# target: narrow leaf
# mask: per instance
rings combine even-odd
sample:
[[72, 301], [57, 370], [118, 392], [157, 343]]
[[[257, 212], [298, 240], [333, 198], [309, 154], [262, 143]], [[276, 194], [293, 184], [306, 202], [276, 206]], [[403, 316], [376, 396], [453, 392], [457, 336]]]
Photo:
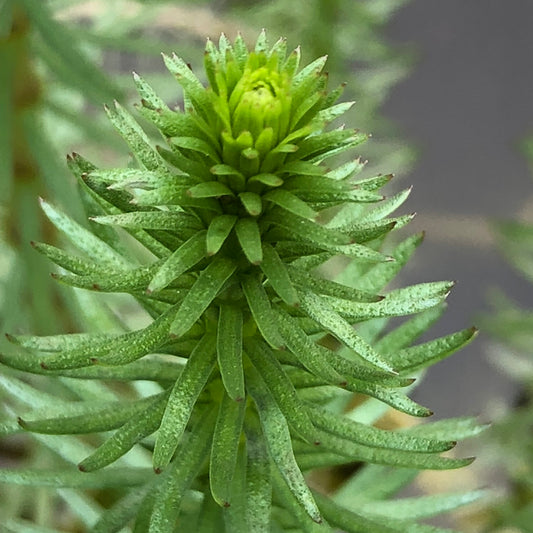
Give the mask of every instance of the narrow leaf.
[[474, 338], [477, 333], [477, 328], [469, 328], [459, 332], [445, 336], [423, 344], [397, 351], [390, 358], [391, 362], [397, 370], [403, 373], [407, 371], [412, 372], [418, 370], [445, 358], [467, 344]]
[[263, 195], [263, 199], [272, 203], [296, 215], [313, 221], [317, 216], [317, 212], [312, 209], [308, 204], [290, 192], [283, 189], [277, 189], [268, 192]]
[[105, 109], [110, 121], [113, 125], [126, 141], [137, 159], [143, 167], [149, 170], [156, 170], [160, 168], [164, 168], [164, 162], [161, 156], [151, 147], [150, 142], [146, 134], [135, 120], [119, 103], [115, 101], [115, 110], [112, 110], [106, 106]]
[[194, 186], [187, 190], [188, 195], [194, 198], [218, 198], [224, 196], [234, 196], [234, 193], [227, 186], [222, 183], [218, 181], [211, 181], [198, 184]]
[[91, 258], [98, 258], [100, 263], [105, 263], [113, 267], [120, 267], [129, 266], [128, 261], [107, 244], [69, 217], [61, 212], [45, 201], [41, 199], [41, 206], [46, 215], [56, 228], [65, 234], [74, 245], [85, 253]]
[[251, 216], [257, 216], [261, 214], [262, 210], [262, 205], [261, 196], [253, 192], [246, 191], [239, 194], [239, 198], [247, 212]]
[[361, 511], [366, 514], [378, 517], [386, 518], [393, 516], [398, 520], [404, 520], [409, 521], [423, 519], [435, 516], [445, 512], [451, 511], [469, 504], [489, 495], [488, 491], [478, 490], [479, 491], [464, 492], [448, 494], [440, 494], [398, 499], [393, 501], [374, 501], [366, 503], [361, 506]]
[[268, 296], [259, 279], [255, 276], [249, 276], [244, 278], [241, 284], [249, 307], [256, 324], [261, 334], [268, 344], [274, 348], [279, 350], [284, 348], [284, 342], [279, 333], [275, 317], [272, 310]]
[[100, 224], [111, 225], [117, 225], [121, 227], [137, 229], [135, 228], [162, 230], [168, 230], [180, 233], [185, 232], [198, 231], [202, 229], [201, 223], [196, 217], [184, 212], [166, 211], [140, 211], [113, 215], [92, 217], [91, 220]]
[[271, 463], [267, 443], [255, 414], [248, 414], [245, 421], [246, 444], [247, 454], [246, 477], [246, 520], [248, 524], [248, 531], [260, 533], [271, 533], [272, 497]]
[[121, 488], [142, 485], [154, 475], [148, 468], [128, 468], [112, 468], [101, 472], [88, 474], [64, 468], [53, 470], [19, 469], [0, 469], [0, 482], [36, 487], [68, 487], [85, 489]]
[[227, 393], [232, 400], [237, 401], [242, 401], [245, 395], [242, 356], [242, 334], [243, 320], [241, 308], [229, 305], [221, 305], [219, 309], [219, 315], [217, 337], [217, 352], [218, 364], [222, 380]]
[[324, 328], [352, 349], [361, 357], [380, 369], [394, 373], [394, 369], [388, 362], [384, 361], [378, 353], [360, 337], [356, 333], [352, 326], [331, 309], [322, 298], [308, 291], [300, 293], [301, 306], [309, 316]]
[[248, 382], [250, 392], [258, 410], [261, 424], [271, 458], [279, 470], [284, 480], [297, 500], [313, 521], [320, 523], [322, 519], [313, 497], [297, 464], [293, 453], [290, 433], [284, 415], [266, 389], [258, 373], [253, 371]]
[[19, 420], [20, 426], [29, 431], [47, 434], [76, 434], [91, 433], [111, 430], [121, 426], [131, 419], [135, 417], [155, 401], [156, 397], [150, 397], [132, 402], [111, 402], [103, 406], [90, 402], [77, 402], [82, 405], [69, 404], [69, 407], [74, 407], [78, 414], [57, 417], [32, 420], [33, 416], [29, 413]]
[[236, 265], [229, 259], [221, 257], [217, 257], [203, 270], [195, 283], [185, 297], [181, 305], [171, 326], [170, 332], [177, 337], [184, 336], [197, 321], [212, 302], [236, 269]]
[[418, 452], [434, 453], [447, 451], [455, 446], [455, 441], [441, 441], [424, 438], [418, 438], [396, 431], [387, 431], [354, 421], [344, 416], [338, 416], [318, 406], [310, 406], [308, 408], [313, 423], [318, 427], [337, 436], [371, 447]]
[[164, 413], [156, 440], [153, 457], [154, 471], [159, 472], [169, 464], [184, 432], [198, 397], [202, 391], [213, 369], [216, 360], [215, 339], [210, 335], [206, 335], [197, 345], [191, 354], [180, 376], [171, 391]]
[[237, 237], [245, 255], [250, 262], [255, 265], [259, 265], [263, 258], [262, 251], [260, 230], [256, 220], [252, 218], [239, 218], [235, 225], [235, 230]]
[[162, 289], [168, 285], [202, 260], [206, 256], [205, 239], [206, 231], [201, 231], [196, 233], [169, 256], [159, 269], [150, 282], [147, 289], [148, 294]]
[[264, 343], [251, 337], [246, 341], [245, 346], [247, 354], [268, 388], [279, 408], [283, 413], [287, 421], [291, 426], [304, 440], [317, 444], [313, 425], [302, 403], [299, 399], [296, 391], [290, 380], [269, 346]]
[[217, 215], [210, 223], [207, 231], [206, 240], [207, 255], [215, 255], [220, 249], [226, 240], [238, 219], [235, 215]]
[[168, 471], [163, 473], [163, 477], [154, 498], [153, 512], [150, 518], [148, 533], [160, 533], [164, 531], [172, 531], [175, 527], [179, 514], [184, 495], [194, 480], [208, 455], [212, 440], [213, 428], [216, 419], [217, 411], [212, 409], [207, 409], [187, 436], [181, 453], [177, 455]]
[[211, 448], [209, 475], [210, 486], [213, 497], [218, 504], [227, 508], [233, 503], [230, 491], [237, 462], [237, 457], [243, 425], [245, 406], [245, 402], [236, 402], [226, 394], [224, 394], [220, 405]]
[[304, 270], [296, 268], [291, 265], [288, 269], [289, 276], [299, 287], [311, 290], [316, 293], [357, 302], [378, 302], [384, 298], [378, 295], [352, 288], [346, 285], [315, 276], [310, 274]]
[[295, 307], [299, 305], [299, 297], [293, 285], [287, 269], [274, 248], [267, 243], [263, 243], [263, 260], [260, 267], [275, 291], [286, 304]]
[[154, 433], [159, 427], [167, 401], [168, 393], [163, 396], [156, 399], [142, 412], [122, 426], [93, 453], [82, 461], [77, 467], [83, 472], [91, 472], [102, 468], [114, 462], [125, 454], [136, 444], [146, 437]]

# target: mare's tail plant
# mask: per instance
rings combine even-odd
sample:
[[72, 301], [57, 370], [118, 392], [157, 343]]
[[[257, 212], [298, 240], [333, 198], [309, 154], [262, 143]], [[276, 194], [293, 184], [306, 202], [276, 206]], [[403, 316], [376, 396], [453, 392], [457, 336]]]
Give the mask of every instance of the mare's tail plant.
[[[476, 331], [472, 328], [412, 347], [412, 343], [439, 316], [452, 282], [434, 282], [383, 291], [422, 239], [420, 235], [408, 238], [386, 253], [382, 246], [386, 234], [407, 224], [413, 216], [389, 217], [408, 197], [408, 190], [386, 199], [378, 191], [392, 176], [359, 177], [364, 165], [358, 158], [333, 169], [324, 162], [364, 142], [366, 135], [351, 129], [327, 127], [352, 105], [338, 102], [342, 88], [328, 92], [323, 57], [300, 69], [298, 49], [287, 55], [284, 39], [269, 48], [263, 32], [251, 52], [239, 36], [232, 44], [222, 35], [218, 48], [208, 40], [205, 56], [206, 89], [180, 57], [163, 58], [183, 89], [184, 110], [170, 110], [141, 77], [134, 75], [141, 100], [139, 111], [161, 131], [167, 146], [152, 147], [142, 129], [120, 104], [107, 110], [110, 120], [128, 144], [136, 160], [129, 168], [99, 169], [76, 153], [68, 158], [70, 167], [81, 183], [83, 198], [94, 232], [87, 230], [43, 199], [43, 211], [79, 252], [75, 254], [38, 242], [35, 248], [62, 268], [54, 276], [62, 283], [87, 290], [130, 294], [147, 313], [147, 325], [136, 330], [37, 337], [8, 335], [18, 349], [1, 357], [4, 364], [19, 370], [50, 376], [67, 395], [38, 394], [15, 377], [8, 382], [26, 405], [17, 424], [7, 416], [2, 421], [3, 433], [28, 430], [67, 461], [60, 470], [0, 470], [0, 481], [39, 486], [116, 489], [98, 514], [89, 509], [84, 520], [90, 531], [108, 532], [131, 526], [134, 532], [224, 531], [236, 533], [279, 531], [416, 532], [440, 531], [416, 521], [476, 499], [479, 492], [385, 501], [421, 469], [456, 469], [472, 461], [440, 455], [453, 447], [456, 440], [480, 430], [471, 419], [448, 420], [400, 431], [379, 430], [371, 424], [389, 407], [418, 418], [432, 414], [404, 394], [422, 370], [468, 342]], [[333, 499], [310, 488], [302, 472], [356, 462], [375, 464], [350, 480]], [[339, 255], [348, 263], [337, 282], [323, 275], [322, 265]], [[416, 315], [383, 335], [382, 328], [389, 317]], [[101, 397], [86, 388], [87, 380], [103, 380]], [[357, 407], [349, 400], [354, 392], [372, 398]], [[137, 240], [137, 249], [124, 246], [124, 238]], [[103, 382], [126, 382], [109, 388]], [[79, 434], [96, 434], [78, 441]]]

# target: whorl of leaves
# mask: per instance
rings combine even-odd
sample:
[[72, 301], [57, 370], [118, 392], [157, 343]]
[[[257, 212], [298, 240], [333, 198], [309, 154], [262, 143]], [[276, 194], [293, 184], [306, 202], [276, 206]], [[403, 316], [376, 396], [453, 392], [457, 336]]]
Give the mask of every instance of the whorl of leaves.
[[[343, 127], [332, 129], [327, 126], [352, 105], [337, 102], [342, 88], [328, 92], [323, 57], [300, 69], [299, 49], [287, 54], [283, 39], [269, 49], [264, 32], [250, 52], [239, 36], [232, 45], [223, 35], [217, 47], [209, 41], [205, 53], [206, 89], [182, 58], [164, 56], [164, 61], [183, 89], [183, 110], [171, 110], [142, 78], [134, 76], [142, 100], [137, 110], [160, 130], [167, 144], [155, 148], [134, 118], [118, 104], [107, 112], [111, 121], [129, 146], [137, 163], [130, 168], [99, 169], [75, 153], [68, 159], [71, 170], [80, 180], [91, 225], [90, 231], [44, 201], [42, 206], [49, 219], [81, 253], [76, 255], [39, 242], [34, 247], [62, 268], [55, 277], [63, 283], [92, 291], [130, 293], [154, 319], [147, 327], [123, 333], [9, 337], [24, 350], [2, 357], [2, 363], [27, 372], [87, 380], [153, 381], [159, 392], [134, 399], [40, 403], [29, 392], [28, 405], [35, 408], [18, 420], [22, 428], [39, 434], [68, 435], [105, 432], [100, 445], [83, 455], [78, 472], [2, 471], [0, 479], [25, 484], [86, 488], [126, 486], [129, 492], [103, 513], [93, 531], [116, 531], [136, 519], [134, 531], [172, 532], [179, 520], [198, 520], [198, 532], [207, 519], [231, 532], [300, 530], [305, 531], [436, 531], [414, 521], [475, 499], [479, 494], [447, 495], [420, 502], [407, 500], [392, 507], [371, 505], [372, 496], [348, 508], [311, 492], [301, 471], [359, 461], [390, 467], [422, 469], [454, 469], [472, 461], [440, 456], [462, 438], [480, 430], [471, 420], [457, 420], [406, 431], [386, 431], [332, 410], [328, 401], [358, 392], [410, 415], [422, 417], [432, 414], [401, 391], [410, 385], [419, 370], [449, 355], [474, 337], [473, 328], [412, 347], [413, 341], [433, 322], [453, 284], [449, 282], [433, 282], [382, 292], [421, 241], [420, 235], [408, 238], [387, 255], [379, 251], [385, 235], [409, 222], [411, 216], [388, 217], [407, 197], [408, 191], [386, 199], [378, 192], [391, 176], [357, 177], [364, 166], [358, 158], [333, 169], [327, 166], [332, 157], [362, 143], [367, 135]], [[354, 325], [405, 315], [416, 316], [373, 343]], [[138, 444], [152, 449], [153, 475], [138, 467], [123, 468], [124, 455]], [[352, 260], [337, 282], [325, 278], [317, 268], [338, 255]], [[146, 249], [137, 258], [121, 243], [122, 236], [121, 227]], [[7, 422], [4, 433], [17, 431]]]

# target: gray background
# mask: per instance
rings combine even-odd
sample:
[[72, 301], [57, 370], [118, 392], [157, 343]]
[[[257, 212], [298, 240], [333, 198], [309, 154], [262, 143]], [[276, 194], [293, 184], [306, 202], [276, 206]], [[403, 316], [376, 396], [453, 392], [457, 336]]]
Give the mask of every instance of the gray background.
[[[488, 288], [498, 287], [525, 305], [533, 308], [533, 288], [511, 269], [495, 250], [487, 222], [491, 218], [519, 218], [533, 220], [533, 184], [527, 163], [517, 146], [525, 136], [533, 133], [533, 3], [529, 0], [414, 0], [397, 13], [387, 31], [391, 43], [413, 45], [418, 54], [418, 61], [408, 79], [395, 87], [383, 113], [394, 120], [408, 139], [420, 148], [420, 156], [413, 171], [401, 180], [415, 185], [406, 209], [419, 213], [410, 229], [427, 229], [425, 241], [405, 275], [403, 283], [450, 279], [457, 280], [457, 285], [449, 299], [449, 308], [444, 318], [431, 330], [432, 336], [444, 334], [475, 324], [477, 315], [487, 308]], [[413, 397], [435, 410], [437, 416], [487, 413], [499, 398], [512, 399], [517, 387], [487, 361], [488, 336], [482, 332], [476, 341], [449, 359], [434, 366]]]

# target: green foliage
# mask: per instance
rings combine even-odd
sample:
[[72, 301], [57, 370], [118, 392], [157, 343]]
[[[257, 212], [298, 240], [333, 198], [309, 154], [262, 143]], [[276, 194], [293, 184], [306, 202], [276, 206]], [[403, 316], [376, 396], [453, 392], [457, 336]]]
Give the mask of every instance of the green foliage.
[[[417, 521], [479, 498], [480, 493], [383, 503], [395, 490], [357, 498], [349, 505], [313, 492], [303, 475], [313, 469], [360, 462], [387, 467], [440, 470], [465, 466], [472, 460], [439, 455], [455, 446], [456, 434], [462, 438], [480, 431], [474, 422], [461, 420], [403, 431], [379, 430], [347, 406], [353, 391], [415, 416], [425, 417], [432, 413], [409, 398], [405, 391], [423, 369], [471, 341], [476, 330], [470, 329], [419, 345], [411, 345], [433, 319], [453, 284], [436, 282], [383, 291], [422, 239], [410, 237], [387, 254], [381, 250], [385, 235], [409, 222], [410, 217], [386, 219], [407, 198], [406, 192], [386, 200], [376, 192], [390, 177], [359, 178], [360, 161], [331, 170], [331, 157], [359, 145], [367, 137], [351, 129], [327, 129], [332, 119], [347, 107], [335, 103], [341, 91], [328, 92], [323, 57], [300, 69], [298, 50], [287, 55], [283, 39], [269, 49], [263, 32], [250, 52], [239, 35], [233, 44], [222, 35], [218, 47], [208, 41], [205, 58], [207, 89], [181, 58], [165, 56], [165, 63], [182, 87], [184, 108], [171, 111], [139, 75], [134, 79], [142, 98], [139, 111], [159, 129], [167, 146], [154, 146], [134, 118], [118, 103], [106, 113], [135, 156], [131, 168], [100, 170], [76, 153], [69, 158], [70, 168], [79, 181], [88, 215], [98, 224], [87, 230], [50, 203], [41, 203], [46, 216], [79, 252], [77, 256], [40, 243], [35, 247], [64, 270], [56, 277], [64, 283], [98, 292], [126, 292], [151, 318], [145, 326], [115, 328], [112, 332], [47, 336], [8, 336], [17, 347], [1, 357], [5, 366], [51, 377], [65, 388], [65, 395], [42, 393], [7, 370], [1, 387], [19, 398], [20, 427], [5, 419], [4, 434], [30, 431], [54, 453], [63, 448], [64, 470], [3, 470], [3, 481], [34, 486], [120, 488], [116, 502], [101, 512], [95, 531], [116, 531], [131, 524], [134, 531], [173, 532], [179, 522], [197, 524], [198, 531], [330, 531], [337, 526], [348, 531], [439, 531]], [[337, 281], [326, 280], [319, 267], [339, 255], [350, 261]], [[416, 315], [384, 334], [382, 329], [389, 317]], [[128, 382], [119, 400], [110, 387], [93, 379]], [[360, 495], [358, 483], [365, 483], [365, 468], [347, 483]], [[137, 241], [136, 253], [120, 243], [126, 235]], [[88, 442], [72, 437], [80, 432], [97, 434]], [[378, 333], [369, 336], [372, 324]]]
[[[488, 440], [493, 452], [504, 467], [509, 479], [509, 489], [503, 502], [487, 511], [488, 521], [487, 531], [499, 531], [499, 527], [511, 527], [521, 531], [527, 531], [533, 519], [533, 487], [531, 480], [533, 469], [533, 450], [530, 444], [533, 427], [533, 361], [531, 348], [533, 340], [533, 313], [512, 301], [496, 291], [492, 296], [492, 314], [483, 317], [483, 326], [498, 343], [494, 351], [493, 361], [499, 370], [517, 382], [519, 387], [513, 407], [495, 423]], [[533, 272], [533, 228], [529, 222], [509, 221], [493, 222], [493, 227], [501, 253], [518, 272], [531, 283]], [[529, 161], [533, 160], [531, 137], [524, 142], [525, 151]]]

